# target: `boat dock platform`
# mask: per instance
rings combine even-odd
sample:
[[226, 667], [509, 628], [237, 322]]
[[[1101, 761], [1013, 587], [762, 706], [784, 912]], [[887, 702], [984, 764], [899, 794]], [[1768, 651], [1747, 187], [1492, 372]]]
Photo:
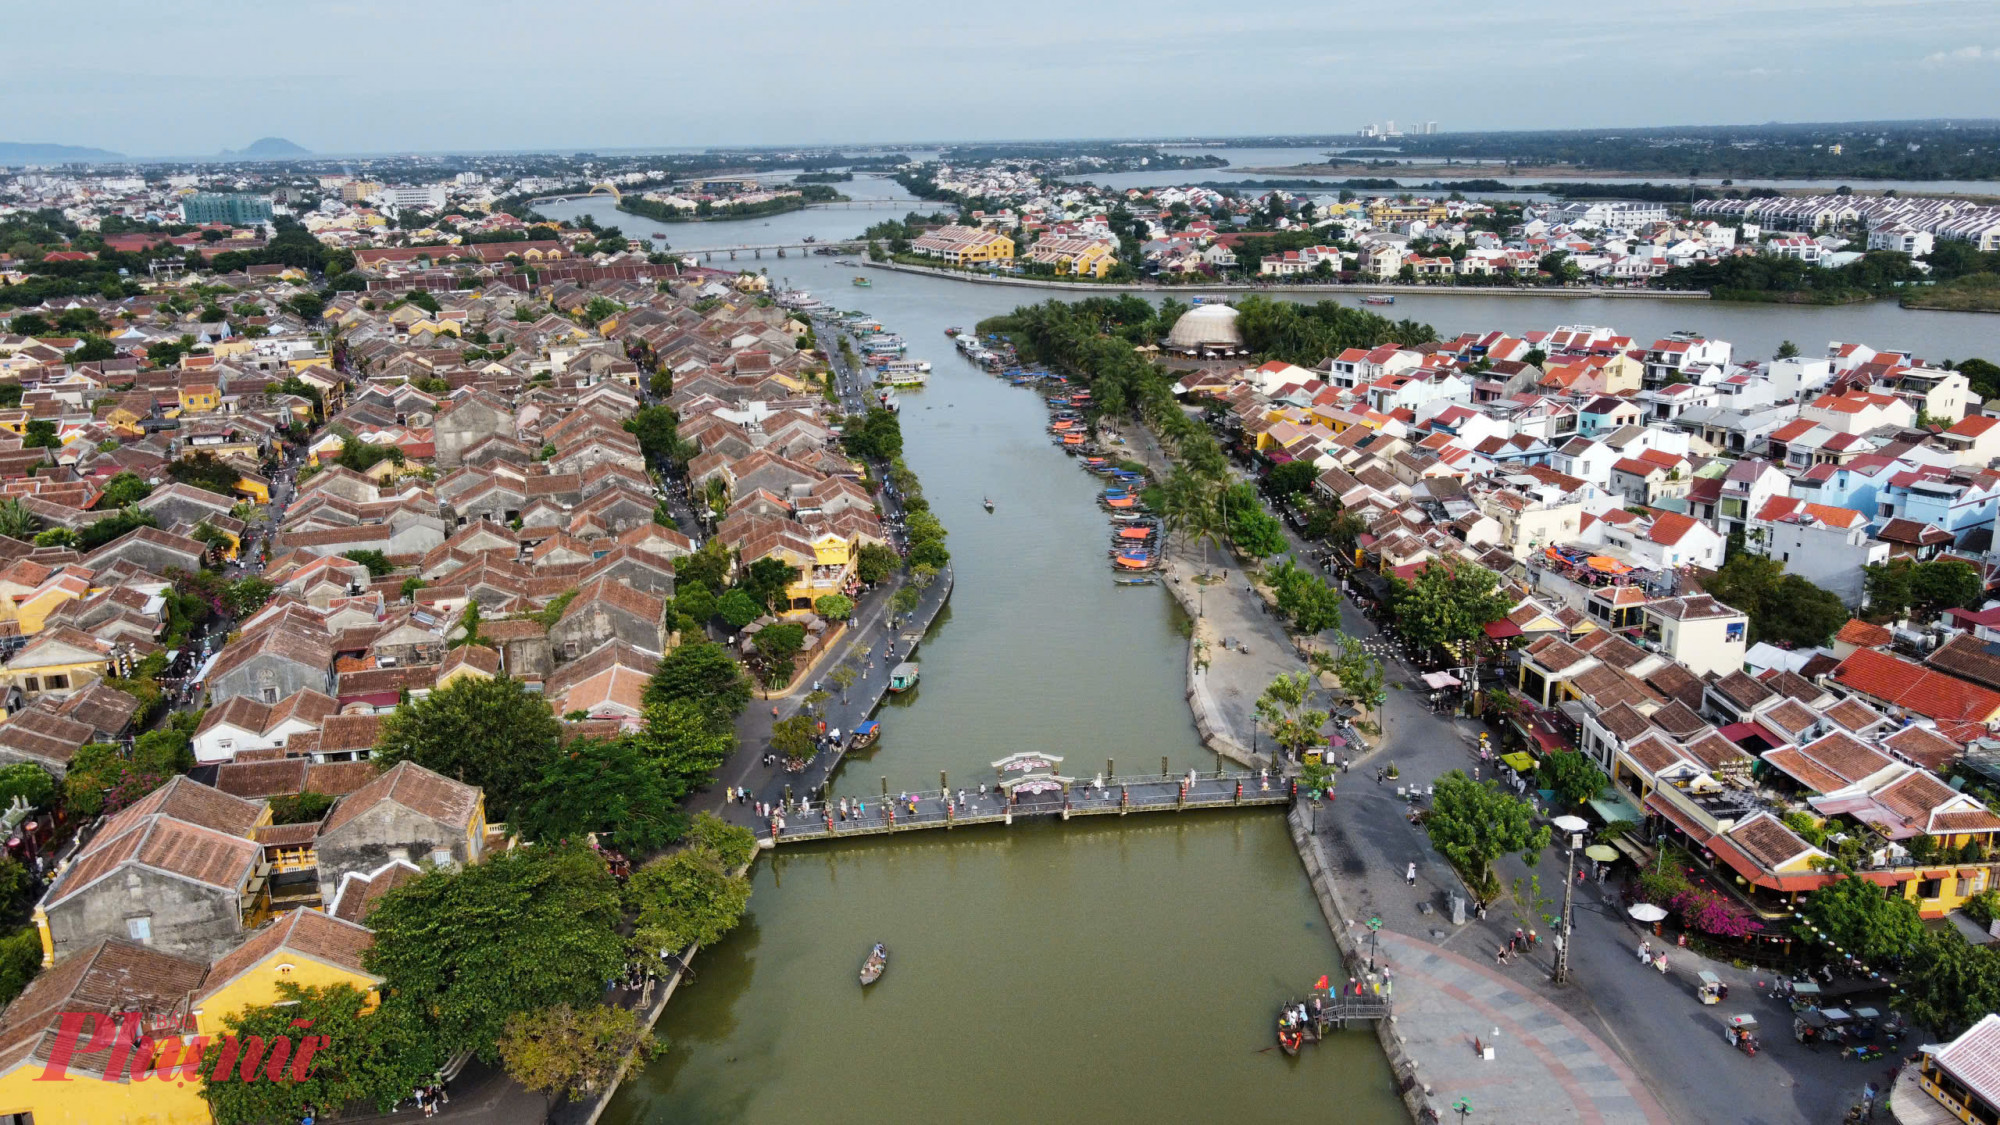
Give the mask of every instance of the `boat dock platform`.
[[1191, 787], [1188, 775], [1151, 774], [1082, 781], [1039, 774], [1004, 779], [997, 785], [987, 785], [985, 795], [970, 789], [961, 804], [958, 789], [862, 797], [859, 812], [851, 798], [843, 817], [838, 794], [830, 807], [820, 803], [774, 816], [756, 831], [764, 847], [914, 831], [990, 825], [1011, 825], [1023, 819], [1111, 816], [1254, 807], [1288, 807], [1294, 800], [1291, 781], [1240, 771], [1197, 773]]

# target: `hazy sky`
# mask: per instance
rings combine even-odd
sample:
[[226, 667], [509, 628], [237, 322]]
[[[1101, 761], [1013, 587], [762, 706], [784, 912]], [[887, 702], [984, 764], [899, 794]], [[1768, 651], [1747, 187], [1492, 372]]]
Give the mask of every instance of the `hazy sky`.
[[2000, 114], [2000, 2], [1992, 0], [1301, 0], [1012, 0], [995, 4], [902, 0], [561, 0], [329, 0], [92, 1], [6, 6], [7, 65], [0, 69], [0, 140], [92, 145], [135, 155], [208, 154], [270, 134], [325, 152], [1346, 132], [1372, 120], [1438, 120], [1442, 130], [1991, 116]]

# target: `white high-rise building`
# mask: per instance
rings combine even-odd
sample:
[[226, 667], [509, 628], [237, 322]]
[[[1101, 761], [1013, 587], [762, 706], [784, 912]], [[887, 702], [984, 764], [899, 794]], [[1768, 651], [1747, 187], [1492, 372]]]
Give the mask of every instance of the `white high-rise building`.
[[1425, 123], [1424, 132], [1427, 135], [1435, 135], [1438, 131], [1438, 123], [1435, 121], [1429, 121]]

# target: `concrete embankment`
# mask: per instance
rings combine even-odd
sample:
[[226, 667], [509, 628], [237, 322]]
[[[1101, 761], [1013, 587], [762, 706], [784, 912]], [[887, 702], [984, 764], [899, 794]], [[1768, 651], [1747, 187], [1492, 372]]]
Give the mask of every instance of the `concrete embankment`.
[[1599, 298], [1673, 300], [1707, 300], [1711, 294], [1704, 290], [1679, 291], [1594, 287], [1510, 287], [1442, 286], [1396, 283], [1327, 285], [1227, 283], [1165, 286], [1151, 283], [1069, 282], [1023, 278], [997, 277], [890, 262], [878, 262], [864, 258], [863, 265], [872, 268], [934, 277], [972, 284], [1003, 286], [1082, 294], [1141, 292], [1183, 296], [1241, 293], [1313, 294], [1328, 298], [1377, 294], [1421, 294], [1435, 296], [1476, 296], [1586, 299]]

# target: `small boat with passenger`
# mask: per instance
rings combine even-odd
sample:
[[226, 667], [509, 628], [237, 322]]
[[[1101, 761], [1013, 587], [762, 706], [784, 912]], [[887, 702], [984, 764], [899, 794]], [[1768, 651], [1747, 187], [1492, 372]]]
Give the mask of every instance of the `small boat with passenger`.
[[886, 970], [888, 956], [885, 945], [877, 942], [864, 961], [859, 973], [859, 982], [864, 988], [877, 982]]

